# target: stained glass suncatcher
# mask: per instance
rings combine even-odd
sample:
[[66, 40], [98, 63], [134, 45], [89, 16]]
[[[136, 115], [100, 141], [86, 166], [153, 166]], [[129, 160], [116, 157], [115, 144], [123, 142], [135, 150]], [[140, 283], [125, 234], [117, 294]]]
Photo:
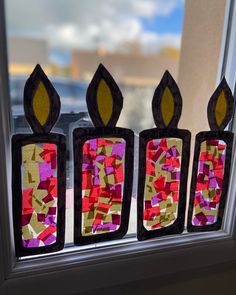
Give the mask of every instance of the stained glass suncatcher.
[[57, 148], [55, 144], [30, 144], [22, 147], [22, 174], [23, 178], [22, 183], [22, 224], [23, 246], [27, 248], [31, 248], [53, 244], [56, 240], [57, 230], [57, 199], [58, 195], [57, 190], [58, 183], [57, 182]]
[[16, 255], [21, 256], [52, 252], [57, 251], [63, 248], [64, 242], [65, 212], [65, 193], [66, 179], [65, 175], [66, 153], [65, 138], [62, 134], [49, 133], [55, 123], [59, 115], [60, 109], [60, 102], [59, 97], [39, 65], [38, 64], [29, 79], [27, 80], [24, 92], [24, 104], [26, 117], [34, 133], [32, 134], [17, 134], [12, 137], [12, 183], [13, 205], [14, 230]]
[[180, 233], [184, 230], [184, 225], [186, 198], [186, 193], [190, 145], [190, 132], [186, 130], [177, 129], [177, 125], [181, 114], [182, 106], [182, 99], [177, 85], [174, 80], [167, 71], [163, 77], [154, 94], [152, 106], [153, 110], [153, 115], [157, 128], [141, 131], [139, 138], [139, 167], [138, 200], [138, 239], [143, 240], [163, 235]]
[[83, 146], [82, 179], [82, 234], [83, 236], [109, 232], [115, 231], [120, 227], [124, 182], [125, 155], [126, 143], [123, 139], [111, 138], [98, 138], [86, 141]]
[[146, 154], [146, 175], [144, 195], [144, 225], [147, 230], [153, 230], [159, 228], [165, 227], [174, 223], [177, 218], [178, 209], [179, 193], [182, 149], [182, 140], [173, 138], [164, 138], [160, 139], [151, 140], [147, 143]]
[[195, 140], [195, 146], [193, 168], [191, 184], [191, 190], [188, 217], [188, 223], [187, 227], [188, 231], [207, 231], [220, 229], [222, 223], [228, 188], [232, 149], [233, 137], [233, 133], [229, 131], [224, 130], [232, 116], [233, 96], [224, 78], [213, 94], [208, 105], [208, 119], [211, 131], [198, 133]]
[[87, 103], [90, 116], [94, 124], [95, 128], [78, 128], [73, 131], [74, 147], [74, 187], [75, 217], [74, 240], [75, 244], [80, 245], [122, 238], [126, 233], [128, 228], [133, 176], [133, 148], [134, 136], [131, 130], [123, 128], [115, 127], [123, 105], [123, 97], [116, 83], [104, 66], [100, 65], [93, 78], [88, 88], [87, 95]]
[[225, 154], [227, 146], [224, 141], [216, 140], [208, 140], [202, 142], [200, 148], [199, 163], [197, 179], [195, 195], [193, 216], [192, 220], [192, 224], [200, 226], [208, 225], [216, 223], [218, 215], [219, 205], [222, 192], [225, 164]]

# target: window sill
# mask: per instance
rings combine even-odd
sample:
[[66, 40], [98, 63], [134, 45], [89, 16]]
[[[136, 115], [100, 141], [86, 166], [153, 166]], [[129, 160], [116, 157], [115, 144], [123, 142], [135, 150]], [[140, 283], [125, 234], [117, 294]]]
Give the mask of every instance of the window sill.
[[50, 294], [52, 291], [59, 295], [70, 294], [74, 292], [89, 290], [155, 277], [155, 278], [178, 274], [182, 272], [186, 272], [190, 273], [202, 268], [215, 267], [220, 264], [236, 263], [236, 241], [228, 234], [222, 230], [217, 232], [185, 234], [139, 242], [134, 238], [127, 238], [121, 243], [110, 245], [103, 243], [102, 247], [96, 247], [88, 250], [87, 248], [78, 252], [78, 247], [71, 247], [53, 255], [46, 255], [32, 259], [25, 259], [17, 262], [14, 268], [2, 286], [3, 294], [11, 294], [17, 288], [19, 294], [31, 294], [33, 287], [34, 291], [34, 295], [41, 294], [42, 290], [36, 288], [46, 281], [50, 280], [50, 286], [44, 294]]
[[197, 246], [225, 240], [231, 240], [233, 239], [222, 230], [217, 232], [193, 233], [185, 233], [181, 235], [175, 235], [139, 242], [138, 242], [136, 238], [123, 238], [125, 239], [111, 242], [106, 242], [88, 246], [78, 247], [75, 246], [66, 248], [59, 252], [53, 254], [39, 255], [37, 257], [31, 256], [19, 260], [9, 278], [13, 278], [36, 274], [43, 272], [46, 273], [56, 271], [62, 269], [62, 270], [95, 264], [108, 262], [112, 260], [114, 262], [121, 259], [127, 259], [137, 257], [135, 256], [151, 255], [169, 251], [192, 247], [197, 247]]

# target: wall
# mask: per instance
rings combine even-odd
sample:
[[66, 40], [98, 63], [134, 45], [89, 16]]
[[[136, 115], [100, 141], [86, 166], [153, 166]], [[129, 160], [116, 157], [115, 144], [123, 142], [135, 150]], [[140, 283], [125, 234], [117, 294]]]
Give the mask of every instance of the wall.
[[185, 6], [185, 10], [184, 25], [182, 39], [182, 45], [180, 59], [178, 82], [183, 98], [183, 114], [180, 123], [180, 127], [189, 129], [194, 133], [205, 130], [209, 130], [207, 119], [207, 103], [216, 86], [216, 78], [218, 70], [218, 64], [221, 46], [226, 0], [187, 0]]

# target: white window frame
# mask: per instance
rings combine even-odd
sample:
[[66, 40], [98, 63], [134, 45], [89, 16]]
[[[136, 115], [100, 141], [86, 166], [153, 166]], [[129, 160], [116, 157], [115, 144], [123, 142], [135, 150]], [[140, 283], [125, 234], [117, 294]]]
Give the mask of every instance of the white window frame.
[[[230, 201], [226, 208], [226, 212], [222, 230], [208, 233], [188, 233], [140, 242], [133, 238], [129, 238], [112, 245], [96, 248], [78, 251], [76, 247], [66, 249], [60, 253], [19, 261], [15, 259], [13, 244], [13, 234], [11, 214], [11, 187], [10, 120], [10, 113], [7, 64], [6, 38], [4, 22], [4, 1], [0, 0], [0, 136], [1, 140], [0, 149], [0, 257], [0, 294], [34, 295], [41, 294], [42, 290], [40, 286], [42, 286], [44, 295], [51, 294], [64, 295], [121, 284], [134, 281], [153, 278], [157, 281], [161, 279], [162, 283], [168, 280], [171, 276], [188, 272], [190, 274], [203, 269], [209, 270], [219, 267], [223, 269], [236, 262], [236, 228], [235, 224], [236, 182], [231, 180], [236, 179], [236, 154], [233, 154], [231, 179], [229, 192]], [[218, 75], [216, 86], [224, 73], [230, 86], [233, 91], [235, 85], [236, 61], [235, 57], [236, 47], [236, 7], [233, 0], [228, 0], [226, 6], [224, 31]]]

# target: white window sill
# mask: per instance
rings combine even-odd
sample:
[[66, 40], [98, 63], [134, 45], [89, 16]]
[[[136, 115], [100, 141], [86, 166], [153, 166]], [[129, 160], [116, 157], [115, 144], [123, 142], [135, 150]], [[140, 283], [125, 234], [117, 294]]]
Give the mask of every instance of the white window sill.
[[29, 256], [18, 261], [9, 278], [13, 278], [35, 274], [43, 272], [47, 273], [61, 269], [65, 270], [72, 267], [79, 267], [93, 264], [94, 263], [103, 263], [111, 261], [115, 262], [116, 260], [134, 258], [132, 257], [147, 255], [156, 255], [168, 251], [177, 251], [180, 249], [194, 247], [201, 245], [211, 244], [212, 242], [216, 243], [223, 240], [231, 240], [233, 239], [222, 230], [217, 232], [197, 233], [185, 233], [181, 235], [173, 235], [140, 242], [135, 238], [125, 238], [122, 240], [107, 242], [81, 247], [69, 247], [57, 253], [34, 256]]
[[14, 294], [14, 290], [18, 290], [16, 295], [25, 294], [31, 294], [33, 289], [33, 295], [42, 294], [42, 289], [39, 287], [49, 280], [50, 282], [48, 289], [43, 291], [43, 295], [52, 294], [62, 295], [126, 283], [131, 281], [162, 277], [178, 274], [182, 272], [192, 272], [202, 268], [214, 267], [236, 262], [236, 241], [228, 234], [224, 230], [216, 232], [198, 233], [177, 235], [139, 242], [134, 238], [128, 238], [123, 241], [109, 246], [96, 247], [90, 250], [86, 249], [78, 251], [78, 247], [71, 247], [51, 256], [46, 255], [32, 259], [24, 259], [16, 263], [16, 264], [2, 286], [3, 294]]

